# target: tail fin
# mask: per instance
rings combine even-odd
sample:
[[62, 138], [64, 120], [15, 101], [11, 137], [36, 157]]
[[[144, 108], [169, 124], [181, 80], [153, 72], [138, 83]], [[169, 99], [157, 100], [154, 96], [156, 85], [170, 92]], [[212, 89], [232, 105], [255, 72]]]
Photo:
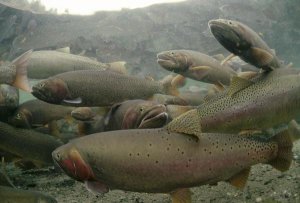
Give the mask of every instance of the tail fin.
[[277, 156], [272, 160], [268, 163], [278, 170], [283, 172], [289, 169], [292, 161], [293, 155], [292, 150], [293, 144], [288, 130], [284, 130], [273, 137], [272, 140], [276, 142], [278, 146]]
[[160, 82], [161, 82], [164, 88], [166, 94], [172, 95], [175, 96], [179, 96], [178, 86], [181, 86], [177, 83], [179, 83], [179, 81], [176, 82], [177, 78], [175, 81], [174, 78], [172, 75], [167, 75], [167, 76], [163, 78]]
[[13, 61], [12, 63], [16, 66], [16, 76], [13, 86], [23, 90], [27, 92], [31, 92], [32, 90], [29, 84], [29, 82], [27, 76], [27, 63], [30, 56], [32, 52], [32, 50], [30, 50], [24, 53]]

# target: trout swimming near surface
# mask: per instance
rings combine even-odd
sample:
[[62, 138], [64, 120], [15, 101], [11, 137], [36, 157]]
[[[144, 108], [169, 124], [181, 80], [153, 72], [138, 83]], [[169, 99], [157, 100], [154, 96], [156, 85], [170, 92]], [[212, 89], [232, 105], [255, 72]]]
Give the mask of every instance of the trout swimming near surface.
[[108, 106], [128, 100], [137, 99], [148, 99], [157, 93], [178, 95], [176, 87], [171, 85], [172, 81], [172, 77], [167, 80], [162, 80], [165, 82], [159, 82], [138, 78], [131, 76], [120, 74], [109, 71], [86, 70], [84, 71], [74, 71], [60, 74], [39, 82], [32, 87], [32, 95], [39, 99], [49, 103], [76, 106]]
[[189, 78], [200, 81], [208, 83], [216, 84], [229, 85], [230, 83], [230, 79], [237, 73], [227, 65], [222, 66], [220, 62], [213, 58], [207, 55], [196, 51], [190, 50], [171, 50], [167, 51], [161, 52], [157, 54], [157, 61], [159, 65], [165, 69], [182, 75]]
[[250, 63], [250, 64], [268, 71], [281, 67], [280, 61], [272, 50], [268, 46], [264, 40], [253, 30], [247, 26], [240, 22], [231, 20], [221, 19], [215, 20], [210, 20], [208, 24], [211, 31], [214, 36], [221, 45], [233, 54], [238, 56], [246, 62]]
[[240, 131], [257, 130], [264, 130], [282, 124], [290, 122], [293, 119], [300, 115], [300, 74], [291, 74], [294, 72], [299, 72], [299, 70], [286, 68], [282, 68], [267, 72], [260, 73], [257, 77], [250, 80], [238, 77], [234, 77], [231, 84], [228, 89], [214, 96], [195, 109], [187, 112], [172, 121], [167, 127], [173, 132], [192, 133], [196, 128], [202, 132], [240, 133]]
[[[66, 53], [60, 51], [46, 50], [40, 51], [33, 51], [28, 60], [27, 67], [27, 74], [28, 78], [37, 79], [43, 79], [62, 73], [71, 71], [82, 70], [99, 70], [110, 69], [118, 71], [120, 70], [120, 67], [116, 68], [119, 62], [110, 63], [112, 64], [107, 64], [101, 63], [95, 60], [93, 60], [87, 57]], [[125, 67], [124, 63], [119, 66]]]
[[156, 129], [140, 129], [113, 131], [95, 134], [72, 140], [67, 144], [56, 149], [52, 154], [55, 163], [59, 165], [66, 174], [79, 181], [84, 182], [89, 190], [100, 193], [107, 192], [111, 189], [118, 189], [128, 191], [155, 193], [170, 193], [174, 203], [182, 202], [191, 203], [191, 194], [188, 188], [208, 184], [214, 184], [220, 181], [227, 181], [240, 188], [244, 188], [252, 165], [263, 163], [269, 164], [281, 171], [289, 170], [292, 159], [292, 143], [288, 134], [284, 131], [267, 141], [254, 137], [245, 137], [234, 134], [222, 134], [202, 133], [198, 138], [185, 134], [171, 132], [164, 128]]

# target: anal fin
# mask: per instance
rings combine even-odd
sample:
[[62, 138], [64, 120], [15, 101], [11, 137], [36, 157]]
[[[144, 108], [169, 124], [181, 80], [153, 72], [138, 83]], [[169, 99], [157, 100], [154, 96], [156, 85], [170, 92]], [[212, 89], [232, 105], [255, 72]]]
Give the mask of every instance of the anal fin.
[[192, 191], [191, 193], [190, 189], [186, 188], [181, 188], [183, 189], [179, 189], [169, 194], [171, 195], [172, 203], [191, 203], [191, 199]]
[[243, 170], [236, 174], [228, 180], [229, 183], [234, 186], [240, 189], [243, 189], [245, 186], [247, 182], [250, 172], [251, 168], [247, 168]]

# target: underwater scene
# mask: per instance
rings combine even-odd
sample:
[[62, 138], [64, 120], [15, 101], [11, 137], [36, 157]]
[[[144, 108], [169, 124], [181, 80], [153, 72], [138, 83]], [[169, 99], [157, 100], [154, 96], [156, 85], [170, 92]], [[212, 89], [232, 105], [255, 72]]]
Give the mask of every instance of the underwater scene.
[[236, 203], [300, 203], [300, 0], [131, 0], [0, 0], [0, 203]]

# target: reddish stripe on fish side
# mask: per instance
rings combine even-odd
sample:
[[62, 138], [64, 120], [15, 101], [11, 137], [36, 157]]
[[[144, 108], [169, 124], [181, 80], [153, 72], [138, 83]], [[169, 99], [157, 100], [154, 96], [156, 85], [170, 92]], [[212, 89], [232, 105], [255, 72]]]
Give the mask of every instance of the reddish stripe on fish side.
[[73, 149], [73, 150], [70, 151], [69, 158], [73, 161], [73, 165], [75, 170], [73, 171], [76, 173], [74, 173], [77, 178], [81, 180], [89, 180], [94, 178], [94, 175], [91, 168], [89, 166], [83, 159], [79, 153], [78, 151]]

